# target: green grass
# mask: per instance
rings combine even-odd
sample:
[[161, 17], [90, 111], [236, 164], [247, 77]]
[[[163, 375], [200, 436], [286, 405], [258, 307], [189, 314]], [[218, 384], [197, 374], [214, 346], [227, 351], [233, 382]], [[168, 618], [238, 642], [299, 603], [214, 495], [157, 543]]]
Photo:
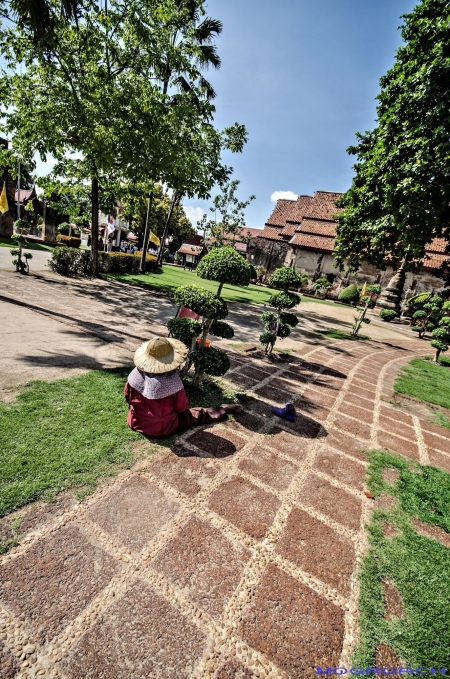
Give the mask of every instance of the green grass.
[[335, 329], [319, 331], [316, 333], [329, 338], [335, 339], [356, 340], [368, 340], [371, 338], [368, 336], [359, 334], [355, 337], [350, 333]]
[[[43, 244], [37, 243], [29, 242], [29, 245], [23, 250], [34, 250], [53, 251], [54, 248]], [[11, 239], [6, 237], [0, 236], [0, 247], [6, 247], [11, 248], [16, 247], [14, 243]]]
[[[218, 286], [217, 282], [202, 279], [193, 272], [176, 267], [168, 266], [163, 266], [162, 272], [154, 272], [143, 275], [136, 274], [108, 274], [108, 278], [150, 289], [155, 289], [171, 294], [179, 287], [183, 285], [194, 284], [198, 285], [209, 291], [216, 293]], [[270, 297], [276, 290], [254, 285], [243, 287], [225, 284], [222, 290], [222, 297], [228, 302], [249, 302], [259, 304], [267, 304]], [[333, 305], [335, 303], [325, 300], [319, 300], [302, 296], [302, 302], [311, 302]]]
[[419, 358], [415, 358], [410, 361], [408, 365], [401, 370], [394, 384], [394, 392], [404, 394], [426, 402], [450, 409], [450, 372], [447, 367], [436, 364]]
[[[437, 541], [419, 535], [412, 526], [411, 517], [416, 516], [421, 520], [450, 532], [450, 475], [438, 469], [413, 463], [389, 452], [369, 451], [368, 488], [376, 496], [386, 492], [398, 498], [398, 505], [389, 511], [378, 509], [374, 511], [368, 528], [370, 548], [363, 560], [360, 575], [360, 638], [352, 663], [359, 667], [373, 666], [375, 649], [379, 643], [388, 643], [408, 667], [449, 667], [450, 658], [450, 550]], [[382, 581], [386, 577], [397, 587], [403, 603], [404, 617], [391, 620], [384, 619], [384, 604]], [[386, 466], [399, 470], [400, 476], [394, 487], [383, 482], [382, 471]], [[383, 536], [382, 521], [389, 521], [399, 531], [398, 535], [391, 538]]]
[[[126, 422], [128, 408], [123, 395], [123, 390], [130, 368], [92, 371], [81, 376], [50, 382], [34, 381], [10, 404], [0, 403], [0, 517], [36, 500], [52, 500], [57, 493], [73, 488], [81, 489], [82, 496], [94, 490], [99, 479], [115, 474], [119, 469], [130, 467], [134, 461], [132, 443], [144, 438], [129, 429]], [[192, 390], [189, 377], [185, 383], [191, 407], [201, 406], [205, 407], [237, 402], [239, 394], [226, 388], [219, 379], [205, 378], [199, 391]], [[168, 445], [168, 438], [158, 440], [159, 445]]]

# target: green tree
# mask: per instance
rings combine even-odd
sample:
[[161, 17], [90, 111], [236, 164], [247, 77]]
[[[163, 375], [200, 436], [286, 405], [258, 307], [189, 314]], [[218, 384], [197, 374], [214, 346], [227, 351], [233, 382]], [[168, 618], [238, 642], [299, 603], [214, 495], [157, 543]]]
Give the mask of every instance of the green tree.
[[282, 291], [272, 295], [269, 299], [269, 305], [275, 308], [275, 312], [264, 312], [261, 317], [264, 325], [264, 330], [259, 339], [260, 343], [265, 346], [265, 353], [271, 354], [275, 345], [277, 337], [284, 338], [288, 337], [291, 332], [290, 328], [296, 326], [299, 321], [295, 315], [285, 311], [293, 308], [299, 304], [301, 300], [300, 296], [291, 290], [298, 290], [302, 285], [303, 279], [303, 275], [291, 268], [283, 266], [275, 271], [269, 278], [269, 283], [272, 287], [280, 289]]
[[[210, 239], [213, 247], [222, 247], [228, 244], [234, 244], [236, 238], [247, 243], [252, 237], [245, 232], [245, 210], [255, 198], [254, 194], [245, 201], [239, 201], [236, 195], [240, 180], [227, 180], [221, 187], [221, 194], [214, 197], [213, 204], [209, 210], [215, 214], [215, 219], [208, 219], [206, 213], [197, 224], [199, 231], [203, 231], [205, 237]], [[218, 223], [216, 219], [218, 211], [220, 216]]]
[[342, 267], [346, 261], [351, 270], [356, 270], [363, 260], [383, 269], [389, 264], [396, 265], [405, 258], [409, 262], [423, 258], [426, 244], [436, 237], [450, 238], [450, 118], [448, 114], [450, 106], [450, 5], [447, 0], [423, 0], [405, 17], [401, 32], [404, 44], [398, 49], [394, 65], [380, 81], [381, 91], [378, 96], [377, 125], [374, 130], [357, 135], [358, 143], [349, 148], [349, 153], [356, 156], [355, 175], [351, 187], [340, 203], [343, 210], [337, 217], [338, 224], [335, 251], [336, 262]]

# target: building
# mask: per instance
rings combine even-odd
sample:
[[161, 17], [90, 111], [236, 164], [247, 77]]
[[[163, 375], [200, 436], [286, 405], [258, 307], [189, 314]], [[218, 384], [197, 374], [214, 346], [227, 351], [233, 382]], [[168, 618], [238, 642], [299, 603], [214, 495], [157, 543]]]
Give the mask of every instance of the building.
[[192, 269], [196, 268], [197, 264], [208, 251], [203, 242], [203, 236], [196, 234], [188, 241], [182, 244], [180, 248], [177, 251], [178, 261], [185, 269], [187, 267]]
[[[17, 180], [12, 178], [8, 168], [4, 167], [0, 168], [0, 193], [5, 185], [9, 210], [3, 214], [0, 213], [0, 235], [10, 237], [13, 232], [13, 225], [17, 218], [18, 200], [20, 204], [19, 207], [20, 218], [24, 219], [29, 222], [29, 229], [25, 229], [32, 235], [38, 235], [38, 217], [43, 215], [43, 204], [37, 197], [33, 180], [27, 170], [21, 168], [21, 177], [20, 200], [17, 185]], [[8, 145], [7, 140], [0, 138], [0, 147], [7, 149]]]
[[[247, 258], [248, 243], [255, 239], [262, 234], [262, 230], [248, 227], [241, 227], [242, 231], [241, 234], [225, 234], [224, 239], [226, 245], [233, 245], [236, 250], [246, 258]], [[207, 247], [210, 247], [213, 241], [210, 239], [206, 241]]]
[[[261, 234], [248, 243], [248, 261], [255, 266], [262, 265], [270, 272], [283, 265], [290, 266], [303, 273], [307, 274], [311, 282], [320, 277], [326, 277], [332, 285], [331, 293], [337, 295], [341, 289], [351, 282], [361, 283], [366, 282], [386, 287], [394, 272], [390, 267], [384, 272], [364, 262], [357, 274], [350, 274], [335, 267], [333, 256], [337, 224], [334, 218], [340, 210], [335, 203], [344, 195], [338, 192], [316, 191], [313, 196], [300, 195], [296, 200], [279, 199]], [[442, 280], [433, 276], [433, 270], [439, 267], [447, 258], [445, 254], [446, 242], [442, 239], [436, 239], [426, 248], [426, 254], [419, 272], [407, 272], [404, 290], [406, 298], [422, 291], [435, 290], [443, 288]]]

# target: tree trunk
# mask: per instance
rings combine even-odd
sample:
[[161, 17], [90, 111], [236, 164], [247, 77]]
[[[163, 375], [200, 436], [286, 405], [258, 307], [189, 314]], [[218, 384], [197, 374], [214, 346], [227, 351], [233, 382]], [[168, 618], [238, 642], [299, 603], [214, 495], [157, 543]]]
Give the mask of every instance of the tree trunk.
[[190, 368], [192, 364], [193, 355], [196, 349], [197, 338], [193, 338], [191, 344], [190, 350], [188, 355], [186, 359], [185, 365], [183, 367], [180, 372], [180, 377], [184, 377], [189, 371]]
[[225, 283], [221, 282], [218, 289], [216, 296], [217, 297], [219, 298], [221, 294], [222, 289], [224, 284]]
[[203, 372], [196, 372], [194, 376], [193, 382], [192, 384], [193, 388], [198, 388], [200, 383], [203, 376]]
[[175, 190], [173, 192], [169, 210], [164, 230], [163, 235], [161, 239], [160, 250], [158, 254], [157, 263], [156, 261], [156, 266], [162, 266], [162, 258], [164, 249], [165, 241], [167, 237], [169, 226], [170, 221], [172, 216], [175, 205], [178, 200], [177, 194]]
[[98, 238], [99, 234], [98, 211], [98, 179], [94, 176], [92, 179], [92, 210], [91, 233], [91, 242], [92, 264], [92, 277], [95, 278], [99, 276], [99, 261]]
[[441, 349], [437, 349], [436, 352], [434, 360], [435, 363], [439, 363], [440, 353], [441, 355]]
[[213, 319], [206, 319], [204, 323], [202, 336], [199, 349], [200, 347], [201, 349], [204, 345], [208, 335], [213, 322]]
[[149, 224], [149, 218], [151, 210], [153, 197], [153, 191], [150, 191], [149, 193], [147, 214], [142, 251], [141, 259], [140, 263], [139, 272], [141, 274], [145, 274], [146, 266], [146, 258], [149, 240], [150, 231]]

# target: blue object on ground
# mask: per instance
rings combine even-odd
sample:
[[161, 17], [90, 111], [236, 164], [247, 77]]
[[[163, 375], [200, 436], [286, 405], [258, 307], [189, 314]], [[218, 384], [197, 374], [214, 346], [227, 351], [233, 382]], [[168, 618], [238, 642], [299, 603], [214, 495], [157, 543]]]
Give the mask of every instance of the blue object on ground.
[[289, 421], [294, 421], [296, 413], [295, 408], [292, 403], [287, 403], [283, 408], [274, 406], [272, 409], [273, 413], [278, 416]]

